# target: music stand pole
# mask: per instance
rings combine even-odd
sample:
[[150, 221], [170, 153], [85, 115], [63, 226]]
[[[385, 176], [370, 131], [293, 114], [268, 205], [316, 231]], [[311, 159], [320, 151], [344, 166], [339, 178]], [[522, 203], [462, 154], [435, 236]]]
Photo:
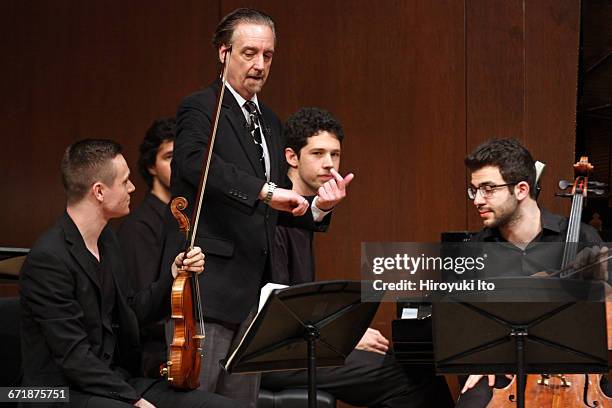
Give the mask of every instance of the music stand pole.
[[310, 324], [306, 326], [306, 331], [304, 337], [308, 344], [308, 404], [309, 408], [317, 408], [316, 383], [316, 354], [315, 343], [320, 335], [319, 330], [313, 325]]
[[524, 355], [525, 351], [525, 338], [528, 334], [526, 326], [522, 326], [518, 327], [514, 327], [511, 334], [515, 338], [516, 344], [517, 373], [516, 384], [517, 382], [517, 408], [524, 408], [525, 404], [525, 397], [526, 379]]
[[339, 366], [343, 364], [346, 357], [358, 343], [374, 316], [384, 292], [377, 292], [377, 297], [367, 301], [362, 300], [362, 281], [320, 281], [273, 290], [249, 327], [236, 348], [232, 351], [227, 359], [221, 361], [222, 367], [230, 373], [246, 373], [281, 370], [307, 369], [309, 408], [317, 408], [316, 366]]

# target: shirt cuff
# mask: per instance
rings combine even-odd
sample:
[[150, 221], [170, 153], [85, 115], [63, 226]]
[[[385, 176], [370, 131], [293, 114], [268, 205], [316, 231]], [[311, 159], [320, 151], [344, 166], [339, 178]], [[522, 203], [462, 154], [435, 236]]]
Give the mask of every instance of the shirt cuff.
[[320, 209], [316, 206], [317, 198], [319, 197], [315, 197], [312, 202], [311, 207], [312, 214], [313, 216], [313, 220], [316, 222], [321, 222], [325, 217], [325, 216], [329, 214], [333, 210], [325, 211]]

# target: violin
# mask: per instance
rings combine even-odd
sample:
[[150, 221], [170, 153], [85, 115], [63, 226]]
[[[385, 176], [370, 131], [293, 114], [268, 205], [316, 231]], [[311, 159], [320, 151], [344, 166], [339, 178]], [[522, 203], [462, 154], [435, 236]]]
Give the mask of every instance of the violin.
[[[173, 337], [169, 350], [168, 360], [160, 369], [160, 375], [165, 376], [173, 388], [192, 390], [199, 387], [200, 366], [203, 355], [203, 342], [205, 338], [202, 303], [198, 276], [180, 267], [171, 289], [171, 317], [173, 324]], [[177, 197], [172, 200], [170, 206], [171, 211], [178, 224], [180, 232], [184, 234], [187, 244], [184, 252], [186, 253], [193, 249], [203, 201], [218, 125], [223, 97], [226, 86], [227, 69], [231, 47], [225, 52], [221, 72], [222, 85], [217, 100], [216, 113], [211, 135], [208, 141], [197, 194], [191, 221], [183, 212], [188, 206], [187, 198]]]
[[[532, 407], [543, 408], [612, 407], [612, 398], [607, 397], [601, 389], [600, 384], [601, 375], [575, 374], [543, 374], [527, 376], [525, 391], [525, 400]], [[563, 193], [558, 195], [572, 198], [572, 204], [568, 224], [568, 228], [560, 271], [550, 275], [568, 278], [580, 272], [584, 268], [572, 268], [571, 265], [577, 254], [583, 205], [591, 187], [604, 187], [603, 183], [589, 181], [588, 177], [593, 168], [584, 155], [578, 163], [574, 164], [575, 179], [573, 183], [564, 180], [559, 183], [560, 189], [565, 189], [571, 186], [571, 193]], [[504, 389], [494, 389], [494, 396], [486, 407], [490, 408], [516, 407], [516, 376]], [[608, 349], [612, 350], [612, 304], [606, 303], [607, 317]], [[598, 195], [603, 195], [603, 190], [594, 188], [592, 192]], [[612, 353], [609, 352], [609, 364], [612, 363]]]

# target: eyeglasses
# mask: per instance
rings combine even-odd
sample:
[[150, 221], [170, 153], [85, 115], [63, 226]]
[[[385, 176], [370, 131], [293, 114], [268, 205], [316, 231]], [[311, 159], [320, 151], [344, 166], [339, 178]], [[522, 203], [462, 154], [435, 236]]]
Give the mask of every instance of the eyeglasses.
[[471, 186], [467, 188], [467, 195], [470, 200], [474, 200], [479, 192], [481, 196], [486, 199], [493, 197], [494, 193], [495, 193], [496, 189], [503, 187], [512, 186], [519, 183], [506, 183], [508, 184], [492, 185], [482, 185], [477, 188]]

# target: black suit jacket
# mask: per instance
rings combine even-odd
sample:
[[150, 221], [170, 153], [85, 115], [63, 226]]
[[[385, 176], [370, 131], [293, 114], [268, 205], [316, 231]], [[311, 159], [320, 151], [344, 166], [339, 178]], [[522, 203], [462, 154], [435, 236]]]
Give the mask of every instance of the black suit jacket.
[[[160, 270], [167, 271], [167, 268], [160, 268], [165, 241], [163, 226], [163, 219], [166, 208], [166, 204], [153, 194], [147, 192], [141, 204], [125, 218], [117, 232], [123, 255], [123, 263], [129, 272], [129, 279], [132, 288], [137, 291], [143, 290], [159, 278]], [[142, 328], [140, 332], [143, 351], [143, 368], [146, 376], [154, 378], [159, 377], [159, 368], [161, 364], [167, 361], [167, 346], [164, 322], [160, 321]]]
[[[269, 270], [269, 258], [273, 245], [275, 229], [278, 222], [316, 230], [325, 230], [329, 217], [324, 222], [314, 224], [310, 210], [304, 217], [292, 217], [288, 213], [281, 216], [258, 199], [258, 195], [266, 181], [255, 144], [247, 129], [247, 123], [241, 108], [230, 91], [226, 89], [223, 100], [212, 162], [204, 197], [203, 207], [195, 243], [202, 248], [206, 256], [205, 272], [200, 277], [203, 291], [204, 313], [208, 317], [234, 323], [244, 320], [252, 307], [256, 304], [262, 279]], [[174, 143], [171, 186], [172, 196], [185, 196], [191, 205], [194, 201], [206, 147], [209, 138], [220, 81], [215, 81], [210, 87], [186, 97], [179, 106], [177, 114], [177, 136]], [[270, 157], [270, 180], [283, 187], [291, 187], [287, 177], [281, 122], [272, 111], [259, 101], [264, 123], [264, 133]], [[166, 251], [171, 254], [176, 251]]]
[[[101, 315], [102, 294], [91, 257], [77, 228], [66, 212], [34, 245], [25, 262], [20, 274], [21, 303], [23, 312], [21, 336], [24, 374], [23, 386], [69, 386], [71, 393], [71, 403], [76, 406], [80, 405], [78, 399], [81, 393], [128, 401], [137, 401], [153, 380], [136, 381], [132, 378], [141, 376], [141, 354], [139, 344], [139, 325], [158, 320], [169, 308], [169, 295], [173, 279], [170, 271], [146, 289], [137, 293], [131, 292], [127, 279], [127, 274], [123, 267], [117, 238], [108, 226], [103, 231], [98, 242], [106, 262], [110, 262], [115, 286], [115, 310], [118, 326], [115, 330], [117, 343], [115, 355], [104, 354], [102, 348], [104, 330]], [[78, 395], [72, 396], [74, 390]], [[109, 360], [113, 362], [112, 369]]]

